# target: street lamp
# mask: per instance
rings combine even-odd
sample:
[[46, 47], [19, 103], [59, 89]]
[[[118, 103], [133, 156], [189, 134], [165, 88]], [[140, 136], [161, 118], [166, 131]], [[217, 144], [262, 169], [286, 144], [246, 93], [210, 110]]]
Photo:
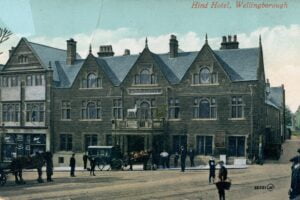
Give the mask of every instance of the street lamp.
[[4, 139], [3, 141], [3, 139], [6, 131], [5, 126], [5, 125], [6, 124], [2, 123], [0, 134], [0, 161], [3, 161], [2, 154], [2, 149]]

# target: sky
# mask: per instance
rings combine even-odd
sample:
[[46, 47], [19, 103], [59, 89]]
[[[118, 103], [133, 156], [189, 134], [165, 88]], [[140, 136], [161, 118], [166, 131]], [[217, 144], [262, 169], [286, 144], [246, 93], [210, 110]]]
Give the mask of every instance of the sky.
[[[79, 54], [83, 57], [87, 55], [90, 42], [94, 53], [98, 52], [99, 45], [112, 44], [116, 55], [121, 55], [125, 48], [129, 48], [133, 54], [141, 52], [144, 46], [145, 37], [148, 37], [150, 50], [156, 53], [167, 52], [170, 34], [176, 34], [179, 41], [179, 48], [185, 51], [193, 51], [200, 50], [204, 42], [204, 34], [208, 34], [209, 44], [214, 49], [219, 49], [222, 35], [237, 34], [240, 48], [257, 47], [259, 35], [261, 35], [264, 53], [266, 75], [272, 86], [279, 86], [283, 83], [286, 90], [286, 103], [294, 113], [300, 104], [300, 94], [298, 77], [300, 73], [300, 59], [296, 56], [300, 56], [300, 0], [222, 0], [216, 1], [208, 0], [76, 0], [0, 0], [0, 27], [8, 27], [14, 34], [8, 41], [0, 45], [0, 64], [7, 61], [9, 47], [16, 45], [21, 37], [27, 37], [28, 40], [60, 48], [66, 49], [66, 40], [72, 37], [77, 41]], [[248, 7], [261, 3], [279, 6], [284, 5], [288, 6], [281, 8], [267, 8], [257, 9]], [[218, 2], [220, 6], [224, 4], [226, 8], [211, 8], [214, 2]], [[249, 8], [236, 8], [236, 2], [242, 2]], [[206, 8], [192, 8], [196, 5], [208, 6]]]

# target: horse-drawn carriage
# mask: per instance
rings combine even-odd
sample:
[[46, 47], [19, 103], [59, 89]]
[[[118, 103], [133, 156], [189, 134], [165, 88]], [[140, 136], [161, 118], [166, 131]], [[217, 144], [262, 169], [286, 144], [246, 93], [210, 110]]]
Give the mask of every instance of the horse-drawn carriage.
[[25, 182], [22, 176], [23, 170], [26, 169], [37, 169], [38, 174], [38, 178], [37, 181], [41, 183], [42, 181], [43, 183], [42, 176], [42, 168], [45, 164], [47, 162], [52, 162], [52, 154], [49, 152], [45, 152], [41, 153], [36, 153], [35, 155], [31, 156], [22, 156], [14, 158], [11, 162], [0, 162], [0, 186], [2, 186], [6, 183], [7, 179], [7, 175], [11, 173], [15, 176], [15, 182], [18, 184], [25, 184]]
[[97, 165], [100, 170], [102, 170], [106, 167], [108, 171], [109, 169], [116, 170], [122, 170], [129, 165], [131, 170], [133, 164], [142, 163], [144, 166], [144, 170], [150, 156], [150, 153], [146, 151], [132, 152], [127, 155], [123, 156], [123, 155], [119, 146], [89, 146], [88, 149], [88, 155], [89, 159], [94, 159], [95, 161], [96, 167]]

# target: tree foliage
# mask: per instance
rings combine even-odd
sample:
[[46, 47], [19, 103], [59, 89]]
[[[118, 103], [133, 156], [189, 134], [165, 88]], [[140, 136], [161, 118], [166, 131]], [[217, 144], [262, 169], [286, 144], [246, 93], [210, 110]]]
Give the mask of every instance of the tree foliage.
[[[0, 26], [0, 44], [3, 43], [8, 40], [13, 33], [9, 30], [6, 28], [1, 28]], [[0, 52], [1, 55], [3, 53], [1, 52]]]
[[292, 113], [290, 109], [288, 108], [290, 107], [286, 107], [285, 112], [285, 119], [286, 125], [290, 126], [291, 124], [292, 126]]

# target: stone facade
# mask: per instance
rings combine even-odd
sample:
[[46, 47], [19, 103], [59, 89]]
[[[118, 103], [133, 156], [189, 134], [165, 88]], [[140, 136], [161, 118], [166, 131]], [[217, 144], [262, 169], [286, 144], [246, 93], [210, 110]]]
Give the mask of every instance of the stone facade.
[[[113, 56], [112, 46], [109, 46], [109, 54], [99, 53], [99, 57], [93, 55], [91, 51], [86, 59], [81, 59], [76, 53], [76, 42], [72, 39], [67, 41], [69, 47], [67, 51], [28, 42], [25, 38], [21, 40], [1, 72], [1, 80], [6, 76], [19, 74], [20, 86], [14, 88], [1, 86], [1, 100], [2, 106], [7, 102], [20, 102], [20, 120], [16, 120], [15, 126], [8, 126], [9, 122], [2, 120], [8, 133], [42, 132], [46, 134], [47, 141], [45, 150], [53, 150], [55, 164], [66, 165], [72, 152], [78, 153], [78, 161], [88, 145], [119, 145], [124, 153], [131, 151], [154, 149], [158, 151], [166, 150], [173, 153], [182, 145], [196, 150], [197, 154], [204, 155], [212, 155], [227, 154], [228, 156], [253, 158], [258, 156], [265, 146], [266, 130], [269, 126], [277, 130], [276, 126], [282, 122], [282, 118], [274, 114], [274, 118], [270, 119], [273, 115], [266, 115], [271, 112], [280, 112], [278, 107], [271, 107], [266, 102], [266, 88], [261, 41], [258, 48], [248, 49], [238, 49], [238, 43], [235, 35], [233, 44], [223, 38], [221, 50], [214, 51], [210, 47], [207, 40], [199, 52], [178, 52], [178, 41], [173, 34], [170, 41], [170, 54], [154, 54], [149, 48], [147, 42], [142, 52], [138, 55]], [[32, 124], [27, 123], [24, 117], [28, 116], [25, 103], [35, 101], [45, 103], [45, 118], [44, 123]], [[29, 90], [25, 83], [28, 74], [42, 74], [45, 78], [44, 85]], [[30, 61], [26, 64], [14, 61], [25, 52]], [[4, 99], [10, 96], [14, 99]]]

